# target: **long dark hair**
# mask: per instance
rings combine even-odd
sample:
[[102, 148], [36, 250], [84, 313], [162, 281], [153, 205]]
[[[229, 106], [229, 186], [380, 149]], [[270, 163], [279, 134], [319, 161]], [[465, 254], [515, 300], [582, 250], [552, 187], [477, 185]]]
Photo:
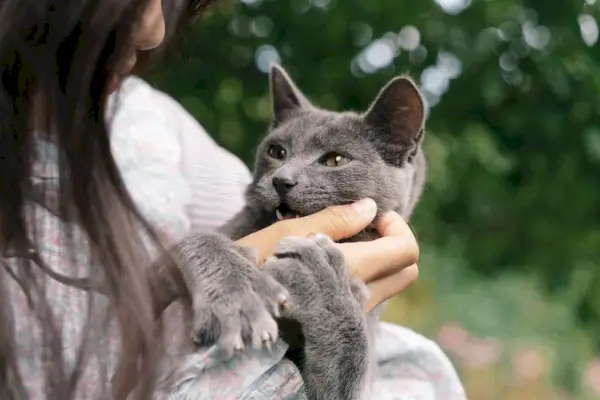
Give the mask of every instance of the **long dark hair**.
[[[109, 329], [110, 321], [116, 321], [121, 339], [119, 365], [133, 366], [131, 374], [113, 379], [110, 373], [97, 373], [100, 389], [94, 392], [98, 398], [125, 396], [128, 390], [123, 386], [135, 387], [136, 398], [148, 399], [153, 389], [161, 346], [161, 330], [156, 324], [152, 288], [146, 272], [149, 257], [142, 243], [148, 236], [155, 248], [161, 248], [153, 231], [136, 209], [125, 187], [111, 153], [105, 114], [109, 78], [120, 70], [132, 45], [131, 37], [148, 0], [1, 0], [0, 5], [0, 70], [2, 85], [0, 92], [0, 249], [3, 262], [0, 268], [0, 399], [26, 399], [27, 376], [21, 374], [16, 349], [18, 339], [14, 325], [14, 291], [9, 290], [9, 283], [19, 288], [40, 331], [42, 370], [46, 399], [70, 399], [74, 397], [91, 355], [100, 355], [109, 352], [103, 336]], [[65, 223], [60, 226], [73, 260], [78, 260], [76, 252], [89, 252], [89, 265], [93, 266], [84, 278], [60, 275], [39, 256], [41, 227], [31, 225], [31, 213], [27, 205], [37, 199], [43, 204], [45, 196], [32, 180], [32, 167], [35, 161], [36, 132], [43, 132], [56, 146], [60, 155], [58, 165], [58, 191], [52, 203], [54, 211]], [[66, 367], [63, 348], [73, 343], [62, 343], [60, 322], [45, 293], [45, 285], [50, 279], [77, 287], [85, 292], [87, 315], [73, 366]], [[186, 5], [169, 13], [168, 23], [184, 23], [186, 18], [203, 11], [212, 0], [174, 0], [173, 5]], [[85, 238], [86, 247], [75, 247], [78, 235], [80, 231]], [[97, 290], [109, 301], [98, 301]], [[110, 366], [101, 369], [110, 372]]]

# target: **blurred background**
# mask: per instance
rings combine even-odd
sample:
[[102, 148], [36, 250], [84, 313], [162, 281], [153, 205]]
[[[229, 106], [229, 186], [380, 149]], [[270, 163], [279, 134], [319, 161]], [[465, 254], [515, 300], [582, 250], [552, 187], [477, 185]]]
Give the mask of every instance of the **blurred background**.
[[595, 0], [277, 0], [243, 0], [220, 6], [180, 40], [177, 50], [168, 56], [165, 64], [150, 77], [151, 82], [180, 101], [222, 145], [251, 165], [256, 144], [264, 134], [270, 114], [267, 74], [270, 61], [281, 61], [310, 99], [320, 106], [337, 110], [365, 109], [383, 84], [398, 73], [410, 73], [421, 87], [430, 105], [425, 150], [430, 165], [427, 189], [411, 223], [422, 245], [421, 280], [387, 307], [386, 319], [412, 328], [437, 341], [453, 360], [472, 399], [600, 399], [600, 101], [600, 62], [598, 17], [600, 6]]

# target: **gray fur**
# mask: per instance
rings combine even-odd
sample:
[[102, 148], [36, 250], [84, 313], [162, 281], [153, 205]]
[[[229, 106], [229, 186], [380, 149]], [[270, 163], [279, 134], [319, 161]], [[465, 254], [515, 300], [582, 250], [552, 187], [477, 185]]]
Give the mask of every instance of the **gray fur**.
[[175, 246], [172, 253], [182, 272], [184, 281], [191, 295], [193, 315], [192, 339], [199, 345], [217, 342], [225, 353], [230, 356], [237, 350], [241, 350], [246, 344], [251, 343], [254, 347], [267, 346], [278, 338], [278, 327], [273, 317], [279, 316], [288, 306], [289, 292], [270, 275], [258, 268], [256, 252], [252, 249], [237, 246], [233, 241], [220, 234], [196, 234], [185, 239]]
[[276, 249], [273, 257], [265, 261], [264, 270], [285, 286], [290, 292], [293, 306], [283, 315], [300, 323], [304, 339], [302, 372], [308, 399], [367, 399], [367, 382], [370, 361], [365, 355], [370, 353], [366, 324], [366, 318], [362, 310], [368, 297], [364, 283], [351, 280], [346, 272], [343, 255], [330, 239], [323, 235], [318, 235], [314, 238], [288, 238], [283, 240]]
[[[421, 146], [424, 130], [425, 111], [421, 95], [414, 83], [407, 77], [395, 77], [381, 91], [366, 113], [325, 111], [311, 104], [281, 67], [274, 65], [271, 69], [270, 79], [274, 118], [269, 133], [258, 148], [253, 180], [246, 192], [247, 206], [220, 230], [235, 240], [268, 226], [276, 221], [276, 210], [291, 209], [291, 215], [306, 216], [333, 205], [350, 203], [369, 196], [377, 202], [379, 214], [394, 209], [407, 220], [417, 204], [425, 182], [426, 166]], [[350, 295], [347, 284], [349, 278], [341, 267], [343, 260], [337, 255], [330, 257], [329, 270], [314, 252], [323, 251], [299, 240], [290, 242], [289, 254], [279, 257], [281, 264], [269, 260], [266, 270], [289, 291], [296, 310], [283, 315], [299, 323], [303, 341], [300, 357], [296, 352], [293, 358], [300, 365], [310, 399], [353, 399], [366, 398], [367, 382], [375, 373], [371, 348], [382, 308], [378, 307], [367, 315], [367, 327], [360, 308]], [[323, 165], [323, 157], [331, 151], [348, 157], [349, 163], [336, 167]], [[366, 230], [346, 241], [369, 240], [377, 237], [375, 230]], [[294, 336], [294, 324], [280, 324], [284, 338]], [[286, 156], [278, 159], [282, 148]]]
[[[244, 248], [236, 246], [230, 239], [217, 234], [200, 234], [189, 237], [175, 247], [172, 253], [183, 274], [183, 279], [192, 297], [194, 318], [194, 339], [201, 345], [217, 342], [230, 356], [253, 338], [259, 342], [264, 339], [267, 345], [277, 338], [277, 326], [273, 318], [280, 316], [300, 323], [304, 339], [303, 377], [308, 398], [318, 400], [369, 399], [367, 381], [372, 360], [365, 356], [371, 353], [366, 320], [363, 310], [368, 293], [364, 283], [350, 279], [345, 269], [344, 256], [329, 238], [323, 235], [317, 235], [311, 238], [286, 238], [279, 243], [273, 254], [259, 270], [256, 264], [256, 256]], [[199, 373], [196, 363], [167, 357], [163, 366], [163, 372], [153, 399], [163, 399], [184, 380]], [[270, 338], [263, 338], [260, 333], [269, 333]]]

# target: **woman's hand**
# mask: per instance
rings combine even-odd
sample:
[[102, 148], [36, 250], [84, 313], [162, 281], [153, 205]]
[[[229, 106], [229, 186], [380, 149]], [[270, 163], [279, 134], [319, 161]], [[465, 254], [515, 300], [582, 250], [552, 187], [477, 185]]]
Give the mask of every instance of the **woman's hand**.
[[[345, 255], [350, 274], [362, 280], [368, 285], [371, 295], [366, 307], [366, 312], [407, 288], [418, 276], [417, 262], [419, 253], [417, 242], [409, 227], [397, 213], [389, 212], [382, 216], [375, 224], [382, 238], [367, 242], [337, 244]], [[305, 236], [315, 233], [324, 233], [336, 241], [356, 234], [369, 225], [375, 217], [377, 211], [375, 202], [369, 198], [350, 205], [331, 207], [309, 216], [278, 222], [264, 229], [239, 240], [237, 244], [259, 248], [261, 261], [271, 255], [276, 245], [286, 236]]]

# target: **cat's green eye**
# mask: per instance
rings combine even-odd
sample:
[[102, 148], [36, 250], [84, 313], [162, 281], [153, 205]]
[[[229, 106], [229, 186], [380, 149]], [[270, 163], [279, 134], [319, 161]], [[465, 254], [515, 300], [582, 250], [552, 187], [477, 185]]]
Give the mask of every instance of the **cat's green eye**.
[[278, 145], [273, 145], [269, 146], [268, 151], [267, 151], [269, 156], [278, 160], [282, 160], [285, 159], [287, 154], [285, 149], [282, 147]]
[[333, 152], [326, 154], [321, 160], [321, 164], [322, 164], [328, 167], [339, 167], [348, 164], [351, 160], [350, 158], [334, 152]]

